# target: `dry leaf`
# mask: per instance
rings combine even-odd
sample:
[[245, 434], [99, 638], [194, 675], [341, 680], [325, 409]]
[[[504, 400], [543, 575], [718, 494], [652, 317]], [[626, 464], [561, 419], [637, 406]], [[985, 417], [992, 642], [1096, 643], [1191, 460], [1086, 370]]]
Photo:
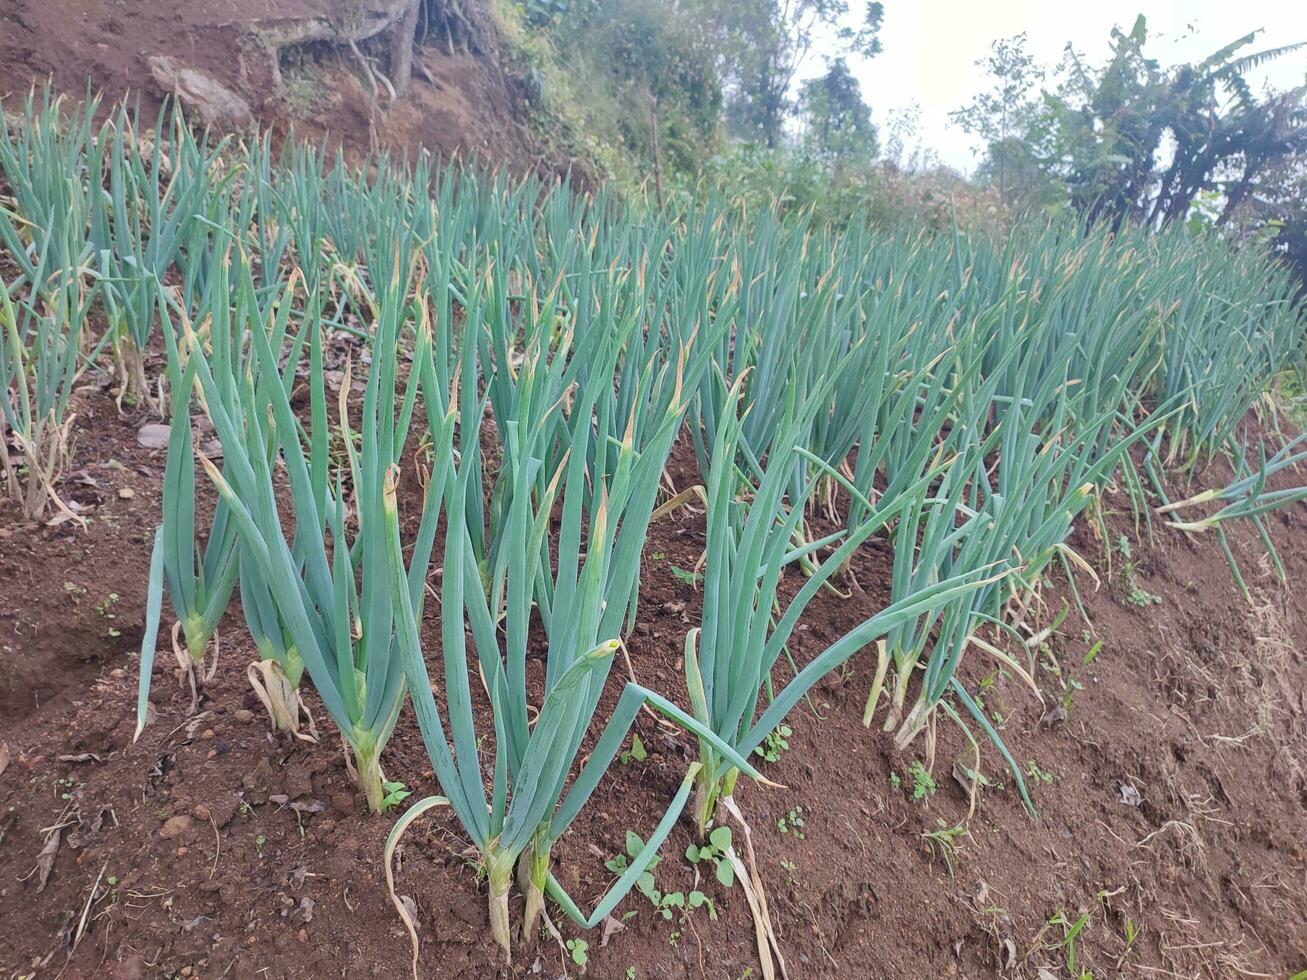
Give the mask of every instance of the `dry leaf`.
[[[291, 924], [300, 926], [307, 925], [312, 919], [313, 915], [314, 903], [313, 899], [306, 896], [300, 899], [299, 907], [289, 915], [289, 920]], [[416, 912], [415, 908], [409, 911]]]
[[37, 893], [44, 889], [52, 872], [53, 866], [61, 842], [61, 830], [55, 829], [47, 840], [45, 845], [39, 855], [33, 871], [37, 876]]
[[0, 741], [0, 775], [3, 775], [9, 764], [12, 758], [8, 743], [4, 741]]
[[408, 914], [411, 923], [415, 932], [420, 930], [420, 926], [418, 918], [418, 909], [415, 900], [410, 896], [406, 894], [398, 897]]
[[606, 946], [610, 938], [614, 933], [622, 931], [626, 928], [624, 924], [610, 915], [604, 918], [600, 944], [601, 948]]

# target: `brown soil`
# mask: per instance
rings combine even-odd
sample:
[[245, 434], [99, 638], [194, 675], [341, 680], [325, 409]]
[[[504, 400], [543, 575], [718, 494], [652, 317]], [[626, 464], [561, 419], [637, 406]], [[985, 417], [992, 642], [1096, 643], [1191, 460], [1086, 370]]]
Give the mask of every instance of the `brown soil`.
[[[1070, 976], [1065, 930], [1085, 916], [1074, 945], [1076, 969], [1101, 977], [1287, 976], [1307, 966], [1307, 780], [1307, 591], [1279, 588], [1250, 529], [1237, 528], [1233, 544], [1256, 597], [1251, 608], [1237, 593], [1214, 540], [1160, 531], [1156, 545], [1133, 544], [1138, 606], [1117, 552], [1099, 590], [1081, 581], [1092, 627], [1072, 613], [1039, 658], [1043, 705], [1015, 678], [984, 684], [989, 665], [973, 654], [967, 682], [1003, 720], [1003, 735], [1028, 775], [1040, 818], [1026, 814], [995, 751], [983, 745], [982, 770], [1003, 788], [986, 789], [950, 868], [923, 836], [964, 818], [967, 796], [951, 775], [956, 760], [970, 767], [973, 754], [956, 725], [940, 721], [932, 793], [914, 803], [908, 766], [927, 752], [923, 739], [900, 755], [888, 736], [859, 724], [871, 666], [866, 655], [826, 679], [792, 715], [789, 748], [766, 772], [786, 789], [740, 788], [791, 977]], [[0, 897], [0, 969], [17, 977], [405, 977], [410, 946], [385, 892], [380, 853], [394, 816], [365, 816], [335, 739], [289, 745], [270, 736], [242, 673], [253, 652], [235, 612], [224, 625], [223, 664], [197, 716], [161, 662], [154, 681], [155, 720], [134, 745], [132, 715], [148, 551], [164, 454], [136, 445], [137, 418], [121, 418], [106, 394], [88, 387], [79, 397], [79, 471], [62, 488], [93, 518], [87, 530], [26, 528], [0, 509], [0, 761]], [[656, 882], [665, 893], [703, 887], [717, 907], [665, 921], [641, 895], [628, 896], [617, 915], [635, 914], [607, 942], [590, 932], [588, 977], [759, 977], [750, 918], [739, 888], [725, 889], [683, 859], [690, 831], [681, 825], [665, 847]], [[397, 886], [419, 909], [422, 977], [507, 976], [487, 942], [484, 898], [455, 822], [442, 810], [416, 824], [404, 845]], [[558, 849], [559, 880], [588, 908], [612, 880], [602, 862], [622, 849], [626, 829], [648, 832], [676, 789], [695, 750], [690, 741], [642, 716], [636, 726], [649, 757], [616, 766]], [[639, 681], [675, 695], [683, 690], [680, 650], [699, 598], [670, 569], [692, 566], [702, 547], [701, 516], [685, 514], [654, 526], [646, 556], [640, 621], [628, 642]], [[873, 542], [858, 560], [854, 598], [821, 597], [800, 629], [794, 652], [800, 661], [885, 602], [889, 551]], [[415, 727], [406, 713], [385, 758], [387, 775], [423, 795], [436, 789]], [[1307, 576], [1306, 506], [1271, 520], [1291, 584]], [[510, 975], [579, 975], [554, 942], [519, 951]], [[1086, 557], [1105, 556], [1104, 546], [1082, 530], [1073, 543]], [[438, 609], [427, 611], [428, 655], [438, 653]], [[617, 666], [600, 717], [611, 709], [624, 668]], [[57, 838], [42, 886], [42, 850]], [[1084, 662], [1095, 636], [1104, 641], [1094, 660]], [[1063, 589], [1047, 591], [1051, 618]], [[674, 473], [693, 468], [680, 451]]]
[[[139, 100], [149, 119], [165, 95], [148, 71], [147, 57], [166, 54], [217, 79], [247, 99], [261, 124], [280, 136], [291, 130], [312, 142], [344, 147], [355, 158], [375, 147], [413, 156], [420, 146], [444, 158], [462, 155], [514, 173], [564, 174], [583, 170], [580, 162], [556, 159], [556, 153], [540, 146], [522, 121], [528, 114], [525, 79], [505, 65], [493, 18], [478, 2], [464, 4], [477, 37], [450, 45], [443, 35], [432, 37], [415, 52], [418, 67], [409, 94], [390, 107], [384, 94], [375, 107], [367, 84], [351, 49], [317, 42], [284, 49], [281, 59], [285, 85], [276, 93], [270, 59], [255, 37], [255, 30], [276, 28], [290, 19], [338, 12], [335, 0], [194, 0], [180, 3], [169, 0], [0, 0], [0, 95], [7, 103], [24, 95], [32, 84], [52, 77], [56, 89], [80, 97], [89, 89], [103, 94], [106, 106], [126, 97]], [[365, 42], [364, 52], [384, 61], [384, 39]]]

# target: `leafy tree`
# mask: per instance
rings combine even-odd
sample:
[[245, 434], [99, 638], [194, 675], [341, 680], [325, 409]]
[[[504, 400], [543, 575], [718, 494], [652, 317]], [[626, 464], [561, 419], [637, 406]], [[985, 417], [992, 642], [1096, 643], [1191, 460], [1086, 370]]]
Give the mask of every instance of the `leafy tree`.
[[632, 175], [637, 183], [657, 156], [672, 171], [694, 171], [717, 141], [722, 121], [722, 90], [715, 37], [703, 31], [693, 10], [668, 0], [530, 0], [522, 7], [526, 22], [550, 40], [565, 71], [568, 90], [583, 132], [630, 155], [640, 173]]
[[830, 62], [824, 74], [804, 82], [800, 89], [798, 108], [806, 127], [805, 149], [820, 162], [829, 165], [852, 161], [870, 164], [878, 152], [877, 133], [857, 80], [853, 77], [843, 57]]
[[1027, 35], [1022, 33], [1009, 38], [994, 40], [989, 56], [975, 61], [992, 81], [991, 88], [976, 95], [970, 103], [950, 113], [950, 117], [965, 131], [985, 139], [989, 166], [983, 169], [995, 173], [1001, 202], [1008, 202], [1007, 179], [1009, 169], [1020, 169], [1029, 174], [1031, 158], [1025, 138], [1038, 118], [1041, 107], [1035, 88], [1044, 79], [1044, 70], [1026, 49]]
[[774, 149], [782, 142], [786, 118], [794, 112], [793, 82], [817, 43], [833, 35], [842, 55], [870, 57], [881, 51], [879, 33], [884, 15], [882, 3], [844, 0], [697, 0], [704, 27], [716, 33], [720, 55], [721, 71], [727, 94], [727, 118], [734, 134]]
[[1048, 144], [1046, 170], [1066, 183], [1072, 205], [1091, 222], [1104, 221], [1116, 224], [1131, 220], [1157, 225], [1184, 219], [1199, 194], [1216, 190], [1231, 209], [1250, 193], [1261, 176], [1279, 162], [1307, 151], [1306, 87], [1257, 98], [1243, 76], [1253, 67], [1303, 48], [1301, 44], [1235, 56], [1255, 40], [1256, 32], [1245, 35], [1198, 63], [1164, 69], [1144, 52], [1147, 34], [1146, 20], [1140, 15], [1130, 32], [1112, 31], [1112, 57], [1100, 71], [1086, 67], [1081, 57], [1068, 47], [1066, 78], [1056, 93], [1046, 93]]
[[1290, 45], [1248, 54], [1257, 32], [1245, 35], [1199, 62], [1166, 68], [1147, 53], [1147, 21], [1140, 15], [1129, 32], [1113, 29], [1109, 59], [1100, 67], [1093, 67], [1069, 44], [1055, 89], [1035, 95], [1045, 73], [1026, 52], [1024, 35], [996, 42], [983, 65], [994, 84], [951, 116], [958, 124], [988, 141], [988, 155], [980, 174], [996, 177], [1002, 200], [1028, 204], [1067, 203], [1091, 223], [1132, 221], [1157, 226], [1185, 219], [1198, 206], [1212, 212], [1211, 223], [1222, 226], [1244, 201], [1274, 193], [1269, 178], [1288, 161], [1301, 160], [1307, 151], [1307, 87], [1255, 96], [1245, 76], [1253, 67], [1302, 49], [1304, 45]]

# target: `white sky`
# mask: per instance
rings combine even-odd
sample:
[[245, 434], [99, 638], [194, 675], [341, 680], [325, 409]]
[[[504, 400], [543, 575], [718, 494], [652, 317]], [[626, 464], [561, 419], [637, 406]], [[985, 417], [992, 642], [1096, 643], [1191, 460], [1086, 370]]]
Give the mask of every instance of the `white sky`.
[[[1027, 32], [1027, 50], [1049, 68], [1058, 63], [1068, 40], [1096, 66], [1107, 59], [1111, 27], [1129, 30], [1140, 11], [1148, 18], [1149, 40], [1145, 50], [1164, 65], [1202, 58], [1253, 29], [1265, 28], [1245, 53], [1307, 40], [1307, 3], [1302, 0], [1244, 0], [1237, 2], [1210, 0], [982, 0], [884, 0], [883, 53], [866, 63], [850, 63], [882, 132], [892, 110], [916, 103], [920, 106], [919, 141], [948, 165], [967, 172], [976, 165], [975, 141], [949, 121], [948, 112], [966, 103], [984, 83], [983, 72], [973, 63], [987, 54], [992, 39]], [[1285, 56], [1249, 76], [1256, 90], [1268, 81], [1278, 89], [1301, 84], [1307, 76], [1306, 51]], [[813, 57], [803, 73], [815, 75], [821, 68], [821, 58]]]

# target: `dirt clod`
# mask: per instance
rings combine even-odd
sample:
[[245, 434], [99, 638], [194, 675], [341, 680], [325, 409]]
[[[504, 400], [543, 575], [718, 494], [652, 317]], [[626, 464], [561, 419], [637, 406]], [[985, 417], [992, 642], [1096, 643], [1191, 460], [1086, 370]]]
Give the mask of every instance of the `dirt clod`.
[[159, 836], [164, 839], [172, 839], [180, 837], [188, 833], [192, 825], [192, 818], [184, 813], [169, 818], [164, 822], [159, 832]]

